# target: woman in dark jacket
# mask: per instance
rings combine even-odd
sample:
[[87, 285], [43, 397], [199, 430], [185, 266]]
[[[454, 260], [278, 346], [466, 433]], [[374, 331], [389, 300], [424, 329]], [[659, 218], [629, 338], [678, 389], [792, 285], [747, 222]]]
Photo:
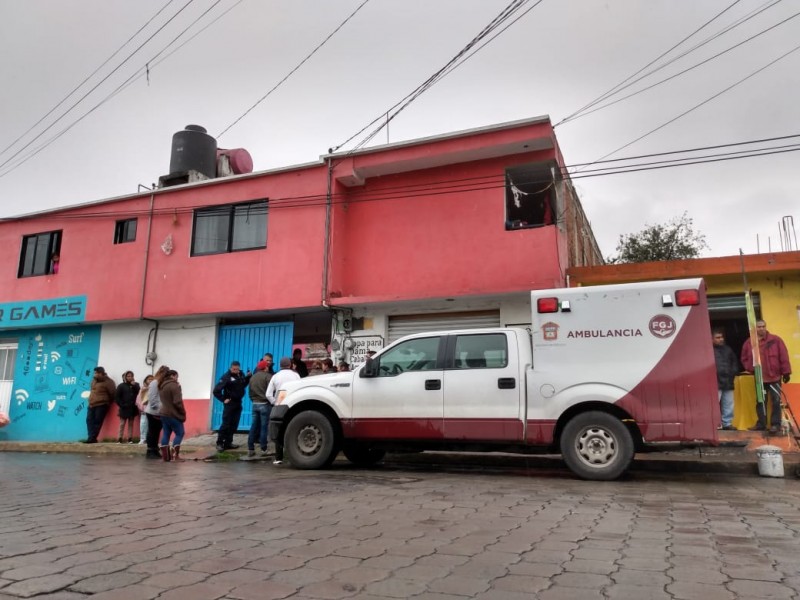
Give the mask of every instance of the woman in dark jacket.
[[134, 373], [131, 371], [126, 371], [123, 375], [123, 382], [116, 388], [115, 401], [119, 408], [118, 415], [120, 422], [118, 436], [118, 443], [123, 443], [123, 435], [126, 422], [128, 426], [128, 444], [133, 443], [133, 424], [135, 419], [139, 413], [135, 403], [140, 390], [140, 385], [134, 379]]
[[[166, 373], [163, 380], [159, 385], [159, 393], [161, 404], [160, 410], [162, 429], [160, 448], [162, 460], [166, 462], [173, 460], [180, 462], [185, 461], [180, 456], [180, 447], [184, 434], [184, 423], [186, 419], [186, 413], [182, 398], [182, 390], [178, 380], [178, 372], [171, 370]], [[170, 450], [170, 436], [174, 433], [172, 452]]]

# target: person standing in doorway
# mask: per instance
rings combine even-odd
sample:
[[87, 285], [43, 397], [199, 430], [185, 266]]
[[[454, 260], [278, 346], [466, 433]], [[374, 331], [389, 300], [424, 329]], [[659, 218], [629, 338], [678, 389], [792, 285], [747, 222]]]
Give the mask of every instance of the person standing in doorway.
[[[277, 400], [277, 397], [284, 384], [291, 381], [299, 380], [300, 376], [293, 370], [294, 364], [292, 360], [288, 357], [283, 357], [280, 361], [280, 369], [278, 373], [273, 376], [268, 385], [266, 394], [269, 403], [274, 406]], [[275, 457], [273, 464], [278, 465], [282, 464], [283, 458], [283, 445], [282, 440], [275, 439]]]
[[252, 403], [252, 420], [247, 442], [248, 450], [248, 457], [255, 457], [255, 443], [258, 438], [262, 456], [266, 456], [268, 439], [267, 435], [271, 406], [266, 397], [266, 390], [273, 375], [268, 370], [268, 363], [263, 360], [257, 364], [256, 371], [251, 378], [249, 384], [249, 396]]
[[725, 344], [725, 337], [722, 329], [715, 329], [712, 334], [713, 346], [715, 357], [718, 386], [718, 394], [721, 412], [721, 430], [736, 430], [732, 423], [734, 403], [734, 378], [739, 371], [739, 363], [732, 349]]
[[218, 433], [216, 448], [219, 452], [230, 449], [237, 449], [239, 445], [233, 444], [233, 436], [237, 431], [242, 409], [242, 402], [251, 376], [242, 374], [239, 361], [233, 361], [229, 369], [221, 378], [213, 390], [213, 396], [224, 404], [222, 420]]
[[299, 377], [303, 378], [308, 376], [308, 369], [306, 363], [302, 359], [302, 351], [300, 348], [296, 348], [293, 352], [292, 362], [294, 371], [299, 375]]
[[140, 391], [140, 385], [136, 382], [132, 371], [126, 371], [123, 375], [123, 380], [116, 389], [115, 400], [118, 407], [118, 415], [120, 422], [118, 436], [118, 443], [122, 444], [125, 426], [127, 423], [128, 431], [128, 443], [133, 444], [133, 427], [135, 418], [138, 417], [138, 410], [136, 406], [137, 397]]
[[[781, 402], [781, 383], [789, 383], [791, 374], [791, 368], [787, 348], [781, 338], [768, 332], [765, 320], [759, 320], [756, 324], [756, 330], [759, 346], [764, 389], [764, 404], [757, 403], [758, 422], [750, 431], [762, 431], [766, 429], [766, 412], [765, 405], [768, 398], [771, 406], [771, 422], [769, 433], [779, 433], [782, 421]], [[753, 352], [750, 337], [744, 343], [741, 353], [741, 360], [745, 370], [752, 373], [754, 369]]]
[[98, 365], [94, 370], [94, 375], [90, 387], [90, 392], [88, 401], [89, 407], [87, 411], [87, 438], [86, 443], [97, 443], [99, 434], [103, 424], [110, 405], [114, 400], [116, 391], [116, 387], [113, 381], [108, 377], [104, 368]]

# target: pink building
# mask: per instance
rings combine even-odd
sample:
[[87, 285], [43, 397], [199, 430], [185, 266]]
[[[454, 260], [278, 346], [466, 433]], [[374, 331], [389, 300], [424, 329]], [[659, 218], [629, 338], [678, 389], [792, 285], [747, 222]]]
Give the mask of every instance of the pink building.
[[[76, 440], [85, 437], [85, 391], [94, 366], [101, 363], [118, 384], [123, 371], [133, 370], [139, 382], [160, 363], [178, 370], [189, 411], [187, 434], [206, 431], [217, 424], [210, 388], [233, 358], [252, 368], [266, 351], [280, 357], [299, 344], [312, 354], [330, 347], [335, 358], [358, 365], [369, 348], [380, 347], [409, 332], [424, 329], [530, 323], [529, 290], [564, 285], [567, 267], [598, 265], [603, 261], [578, 199], [563, 169], [564, 163], [548, 118], [544, 117], [322, 157], [317, 163], [208, 179], [169, 173], [158, 190], [0, 221], [0, 410], [8, 409], [13, 423], [0, 432], [7, 439]], [[116, 439], [116, 418], [108, 418], [103, 436]], [[250, 426], [247, 406], [240, 426]]]

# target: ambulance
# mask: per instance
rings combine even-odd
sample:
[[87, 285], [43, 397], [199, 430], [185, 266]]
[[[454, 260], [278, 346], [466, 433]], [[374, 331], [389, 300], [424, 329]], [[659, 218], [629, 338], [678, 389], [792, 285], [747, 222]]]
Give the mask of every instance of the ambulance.
[[286, 458], [297, 469], [319, 469], [331, 464], [340, 451], [356, 465], [372, 465], [382, 460], [386, 452], [416, 452], [432, 450], [561, 454], [567, 466], [581, 479], [612, 481], [627, 471], [636, 452], [657, 450], [667, 443], [716, 444], [720, 418], [715, 367], [705, 287], [701, 278], [601, 286], [539, 290], [531, 292], [531, 327], [434, 331], [407, 336], [389, 345], [354, 371], [311, 377], [288, 383], [279, 393], [270, 418], [270, 437], [284, 446]]

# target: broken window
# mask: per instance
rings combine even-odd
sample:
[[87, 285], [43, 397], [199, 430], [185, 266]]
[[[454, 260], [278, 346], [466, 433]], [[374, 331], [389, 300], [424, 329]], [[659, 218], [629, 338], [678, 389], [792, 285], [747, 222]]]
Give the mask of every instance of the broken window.
[[556, 190], [557, 172], [555, 163], [536, 163], [506, 169], [505, 196], [505, 230], [512, 230], [550, 225], [557, 221]]

